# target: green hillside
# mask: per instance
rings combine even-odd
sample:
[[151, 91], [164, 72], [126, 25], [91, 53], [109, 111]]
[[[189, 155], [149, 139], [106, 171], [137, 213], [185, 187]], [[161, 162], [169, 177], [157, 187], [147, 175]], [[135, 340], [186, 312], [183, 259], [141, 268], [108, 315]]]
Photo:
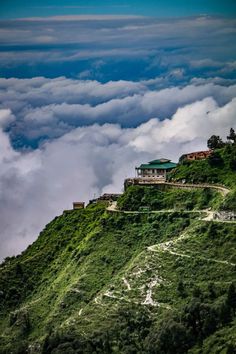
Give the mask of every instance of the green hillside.
[[223, 148], [214, 150], [213, 154], [205, 160], [200, 160], [190, 161], [186, 160], [181, 162], [178, 166], [171, 174], [171, 179], [178, 180], [184, 180], [191, 183], [218, 183], [235, 189], [236, 183], [236, 144], [226, 144]]
[[[236, 222], [213, 222], [208, 216], [206, 209], [228, 208], [235, 204], [234, 191], [225, 198], [211, 189], [186, 191], [174, 189], [161, 191], [153, 187], [133, 187], [128, 188], [118, 201], [119, 210], [107, 211], [107, 203], [101, 202], [90, 205], [84, 210], [67, 211], [47, 225], [33, 244], [19, 256], [6, 259], [0, 266], [0, 353], [50, 353], [54, 354], [95, 353], [140, 354], [211, 353], [236, 354]], [[192, 179], [185, 170], [187, 165], [183, 163], [175, 172], [175, 178]], [[230, 175], [216, 181], [232, 186], [235, 171]], [[215, 167], [206, 160], [200, 162], [207, 165], [208, 175], [214, 174]], [[199, 171], [199, 161], [189, 164], [192, 171]], [[226, 148], [218, 152], [223, 156]]]
[[206, 188], [202, 189], [185, 190], [183, 189], [169, 189], [161, 190], [154, 186], [141, 186], [137, 185], [135, 186], [130, 186], [127, 190], [118, 200], [118, 207], [122, 210], [134, 211], [146, 206], [151, 210], [168, 210], [172, 209], [181, 210], [202, 210], [208, 208], [218, 209], [221, 205], [227, 203], [220, 194], [214, 190]]

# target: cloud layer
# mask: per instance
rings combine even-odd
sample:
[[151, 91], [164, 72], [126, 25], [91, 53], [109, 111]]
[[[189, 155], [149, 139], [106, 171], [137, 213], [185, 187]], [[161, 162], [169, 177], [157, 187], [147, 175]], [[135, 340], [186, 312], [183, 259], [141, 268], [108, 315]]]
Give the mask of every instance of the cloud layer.
[[59, 137], [79, 126], [87, 126], [95, 123], [102, 124], [109, 123], [120, 124], [123, 128], [134, 127], [153, 118], [161, 120], [172, 117], [177, 109], [186, 105], [209, 97], [213, 98], [220, 107], [230, 102], [236, 95], [236, 84], [222, 85], [212, 82], [205, 82], [199, 83], [194, 81], [190, 84], [182, 87], [173, 87], [162, 89], [158, 89], [160, 78], [138, 82], [126, 81], [112, 81], [105, 83], [90, 80], [85, 81], [65, 78], [49, 79], [40, 77], [29, 79], [0, 79], [0, 108], [10, 109], [15, 120], [11, 119], [5, 126], [9, 133], [14, 146], [23, 147], [36, 146], [46, 140]]
[[175, 160], [184, 152], [206, 148], [206, 139], [213, 133], [226, 137], [230, 127], [236, 128], [235, 116], [236, 108], [236, 98], [230, 99], [227, 92], [227, 100], [220, 105], [214, 97], [199, 97], [195, 90], [195, 102], [184, 103], [179, 106], [170, 118], [161, 120], [157, 118], [150, 119], [134, 128], [125, 128], [118, 124], [94, 124], [87, 126], [74, 128], [60, 137], [46, 141], [37, 149], [28, 151], [17, 151], [13, 148], [9, 138], [10, 130], [6, 131], [7, 123], [12, 124], [14, 118], [10, 110], [0, 110], [0, 117], [0, 202], [1, 248], [0, 257], [18, 253], [36, 238], [37, 234], [48, 221], [64, 210], [71, 207], [72, 201], [81, 200], [87, 201], [91, 198], [104, 192], [121, 192], [124, 177], [134, 176], [134, 166], [142, 162], [159, 157], [169, 157]]

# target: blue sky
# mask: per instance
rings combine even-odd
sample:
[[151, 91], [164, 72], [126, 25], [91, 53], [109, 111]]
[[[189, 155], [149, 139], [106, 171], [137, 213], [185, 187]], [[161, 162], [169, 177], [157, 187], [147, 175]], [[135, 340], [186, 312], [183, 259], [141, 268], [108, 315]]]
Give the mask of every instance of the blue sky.
[[0, 17], [5, 18], [30, 17], [39, 16], [51, 16], [77, 14], [132, 14], [148, 16], [167, 17], [187, 16], [203, 14], [233, 16], [236, 14], [236, 4], [235, 0], [178, 0], [171, 0], [167, 1], [163, 0], [150, 0], [146, 1], [140, 0], [82, 0], [78, 1], [54, 0], [44, 0], [40, 1], [36, 0], [2, 0], [0, 7]]

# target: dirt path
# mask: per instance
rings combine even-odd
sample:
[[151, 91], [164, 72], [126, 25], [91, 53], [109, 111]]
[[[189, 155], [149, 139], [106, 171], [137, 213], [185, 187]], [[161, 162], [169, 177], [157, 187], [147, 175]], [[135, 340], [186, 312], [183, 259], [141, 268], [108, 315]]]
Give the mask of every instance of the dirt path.
[[197, 253], [188, 254], [177, 251], [174, 247], [175, 244], [184, 239], [186, 239], [190, 237], [186, 232], [179, 237], [173, 240], [172, 240], [158, 244], [157, 244], [147, 247], [147, 250], [153, 252], [167, 252], [173, 255], [174, 255], [185, 258], [197, 258], [208, 262], [212, 262], [232, 266], [236, 266], [236, 264], [231, 262], [205, 257]]
[[124, 278], [122, 278], [125, 285], [130, 292], [131, 288], [131, 287], [128, 281], [128, 280], [123, 277]]
[[[140, 259], [145, 260], [144, 266], [138, 267], [132, 272], [128, 271], [121, 279], [120, 288], [121, 286], [122, 292], [118, 286], [117, 291], [112, 287], [104, 292], [100, 293], [94, 300], [97, 305], [104, 305], [103, 299], [108, 298], [118, 301], [125, 302], [134, 302], [145, 306], [162, 307], [167, 309], [171, 309], [169, 305], [156, 301], [155, 296], [158, 287], [162, 283], [168, 283], [167, 279], [162, 279], [158, 271], [157, 262], [153, 263], [153, 257], [158, 257], [158, 253], [167, 252], [172, 255], [190, 259], [198, 258], [206, 262], [212, 262], [229, 266], [236, 266], [236, 264], [225, 260], [222, 260], [206, 257], [199, 252], [183, 252], [179, 246], [177, 249], [177, 244], [186, 239], [192, 237], [188, 230], [185, 231], [179, 236], [174, 239], [158, 244], [153, 245], [146, 248], [147, 253], [144, 251], [139, 255]], [[146, 213], [159, 214], [179, 212], [174, 209], [143, 212], [141, 211], [122, 211], [117, 208], [117, 202], [113, 201], [106, 209], [110, 212], [129, 214], [141, 214]], [[207, 209], [202, 210], [184, 210], [180, 212], [192, 214], [199, 213], [199, 220], [221, 222], [230, 222], [226, 221], [214, 220], [214, 211]], [[139, 299], [138, 302], [133, 298], [134, 292], [138, 294]], [[147, 278], [145, 276], [149, 270], [152, 270], [152, 275]], [[136, 286], [140, 281], [142, 286]]]
[[117, 203], [118, 202], [115, 201], [111, 202], [107, 208], [107, 211], [115, 212], [119, 212], [120, 211], [117, 207]]
[[[225, 260], [222, 260], [206, 257], [199, 252], [190, 253], [182, 251], [180, 243], [192, 237], [193, 228], [190, 230], [186, 230], [179, 236], [173, 239], [160, 243], [149, 246], [137, 256], [136, 263], [137, 265], [128, 269], [125, 274], [121, 277], [119, 282], [115, 286], [114, 284], [107, 289], [99, 293], [94, 299], [95, 304], [101, 306], [106, 306], [105, 298], [120, 302], [136, 303], [145, 306], [149, 306], [157, 308], [160, 307], [167, 309], [172, 308], [168, 304], [157, 301], [156, 296], [158, 288], [161, 284], [168, 284], [168, 279], [163, 278], [160, 272], [161, 267], [158, 264], [159, 254], [166, 252], [177, 257], [181, 257], [191, 259], [195, 259], [197, 258], [206, 262], [212, 262], [232, 267], [236, 267], [236, 264]], [[197, 224], [195, 226], [197, 229]]]
[[[119, 210], [117, 207], [116, 202], [112, 202], [107, 208], [107, 211], [119, 213], [128, 214], [145, 214], [150, 213], [154, 214], [169, 213], [173, 213], [177, 211], [178, 210], [170, 209], [166, 209], [154, 211], [137, 211]], [[196, 212], [196, 211], [187, 211], [187, 212], [191, 213]], [[198, 213], [199, 212], [201, 211], [197, 211]]]

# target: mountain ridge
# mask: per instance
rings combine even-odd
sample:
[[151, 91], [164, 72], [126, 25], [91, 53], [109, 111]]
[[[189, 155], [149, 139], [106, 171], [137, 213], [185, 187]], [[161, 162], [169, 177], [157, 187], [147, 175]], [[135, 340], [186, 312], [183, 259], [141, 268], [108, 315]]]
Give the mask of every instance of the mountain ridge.
[[[187, 191], [172, 189], [161, 191], [152, 186], [130, 186], [118, 200], [119, 213], [107, 209], [110, 203], [103, 201], [88, 205], [85, 209], [67, 211], [47, 225], [36, 241], [19, 256], [8, 258], [0, 265], [0, 353], [170, 353], [234, 353], [236, 349], [236, 285], [235, 281], [236, 257], [235, 247], [236, 241], [235, 222], [222, 222], [206, 219], [206, 210], [232, 210], [235, 202], [233, 183], [228, 183], [235, 175], [225, 173], [226, 185], [230, 185], [231, 191], [225, 198], [215, 191], [197, 190]], [[170, 178], [181, 179], [186, 165], [180, 165]], [[207, 160], [203, 163], [208, 165], [207, 178], [217, 170]], [[200, 172], [199, 162], [191, 162], [197, 183], [196, 171]], [[143, 206], [148, 206], [150, 210], [142, 211]], [[219, 155], [224, 154], [224, 150], [220, 150]], [[224, 165], [229, 166], [225, 160]]]

